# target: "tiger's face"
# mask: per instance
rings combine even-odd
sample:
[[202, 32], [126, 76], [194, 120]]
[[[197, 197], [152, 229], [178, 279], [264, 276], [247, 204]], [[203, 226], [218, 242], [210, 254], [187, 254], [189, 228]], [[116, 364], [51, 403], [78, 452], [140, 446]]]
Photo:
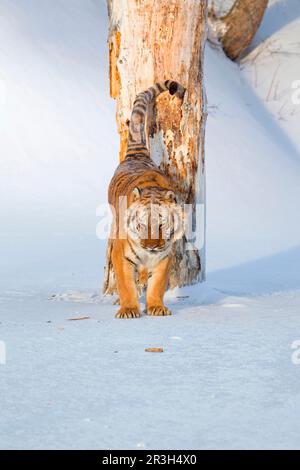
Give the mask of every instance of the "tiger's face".
[[183, 233], [183, 220], [182, 211], [177, 202], [174, 191], [153, 187], [140, 189], [138, 188], [133, 189], [132, 197], [127, 216], [127, 231], [129, 238], [145, 250], [151, 253], [158, 253], [163, 251], [170, 247], [174, 241], [182, 237]]

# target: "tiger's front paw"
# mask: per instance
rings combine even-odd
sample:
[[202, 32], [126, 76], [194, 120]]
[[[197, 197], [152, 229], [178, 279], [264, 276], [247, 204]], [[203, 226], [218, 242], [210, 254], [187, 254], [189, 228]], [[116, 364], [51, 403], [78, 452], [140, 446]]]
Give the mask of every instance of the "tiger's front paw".
[[116, 316], [116, 318], [137, 318], [141, 316], [141, 314], [139, 308], [131, 307], [121, 307], [117, 313]]
[[166, 306], [162, 305], [163, 306], [153, 306], [147, 307], [147, 314], [151, 316], [165, 316], [172, 315], [172, 313]]

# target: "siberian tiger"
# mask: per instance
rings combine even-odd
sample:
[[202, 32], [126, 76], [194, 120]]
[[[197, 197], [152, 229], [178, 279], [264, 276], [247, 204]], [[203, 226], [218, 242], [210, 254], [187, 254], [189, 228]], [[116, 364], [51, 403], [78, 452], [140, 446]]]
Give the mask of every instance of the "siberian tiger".
[[[138, 94], [134, 102], [129, 128], [126, 157], [117, 168], [109, 186], [108, 199], [115, 216], [114, 226], [115, 232], [112, 243], [111, 257], [116, 280], [116, 284], [120, 300], [120, 307], [116, 318], [136, 318], [141, 315], [138, 291], [136, 283], [138, 274], [147, 284], [146, 301], [146, 314], [154, 316], [171, 315], [170, 310], [164, 305], [163, 298], [168, 282], [172, 248], [176, 239], [182, 237], [182, 228], [175, 194], [170, 181], [151, 159], [146, 140], [145, 121], [149, 104], [161, 93], [168, 90], [171, 95], [176, 94], [183, 96], [184, 88], [176, 82], [167, 80], [151, 87], [147, 90]], [[120, 201], [124, 201], [124, 196], [126, 203], [125, 209]]]

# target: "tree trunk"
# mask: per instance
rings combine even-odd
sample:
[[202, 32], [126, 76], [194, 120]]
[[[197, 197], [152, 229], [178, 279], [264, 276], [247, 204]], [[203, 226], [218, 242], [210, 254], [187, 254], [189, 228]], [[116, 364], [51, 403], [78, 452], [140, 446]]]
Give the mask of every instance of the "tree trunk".
[[242, 53], [250, 44], [260, 25], [269, 0], [236, 0], [229, 12], [224, 17], [217, 17], [212, 7], [209, 13], [209, 19], [213, 29], [216, 33], [222, 45], [224, 52], [230, 59], [235, 60], [239, 58]]
[[[192, 204], [195, 216], [196, 202], [205, 206], [204, 135], [206, 115], [203, 82], [203, 55], [206, 32], [206, 0], [158, 0], [108, 0], [108, 9], [110, 22], [109, 39], [110, 67], [110, 92], [112, 97], [117, 100], [117, 123], [120, 136], [120, 161], [124, 158], [128, 132], [128, 125], [135, 96], [157, 82], [169, 79], [179, 82], [186, 90], [183, 100], [176, 96], [170, 97], [169, 93], [162, 93], [147, 117], [147, 124], [151, 157], [170, 178], [182, 204]], [[204, 279], [205, 272], [204, 255], [204, 245], [199, 251], [192, 241], [181, 240], [177, 243], [171, 272], [170, 287], [188, 285]], [[114, 291], [114, 279], [110, 257], [110, 247], [108, 245], [106, 275], [104, 290], [108, 294]], [[204, 234], [204, 215], [202, 220], [196, 220]]]

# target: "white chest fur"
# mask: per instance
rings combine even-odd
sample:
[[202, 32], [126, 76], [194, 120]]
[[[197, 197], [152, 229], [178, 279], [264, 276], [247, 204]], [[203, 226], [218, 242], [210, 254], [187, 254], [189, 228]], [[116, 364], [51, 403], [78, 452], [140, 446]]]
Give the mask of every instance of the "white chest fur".
[[133, 250], [129, 247], [126, 256], [133, 261], [138, 265], [142, 265], [149, 269], [150, 271], [154, 269], [158, 264], [170, 254], [171, 250], [171, 244], [166, 246], [164, 250], [158, 251], [151, 251], [146, 249], [135, 243], [133, 244], [131, 243]]

